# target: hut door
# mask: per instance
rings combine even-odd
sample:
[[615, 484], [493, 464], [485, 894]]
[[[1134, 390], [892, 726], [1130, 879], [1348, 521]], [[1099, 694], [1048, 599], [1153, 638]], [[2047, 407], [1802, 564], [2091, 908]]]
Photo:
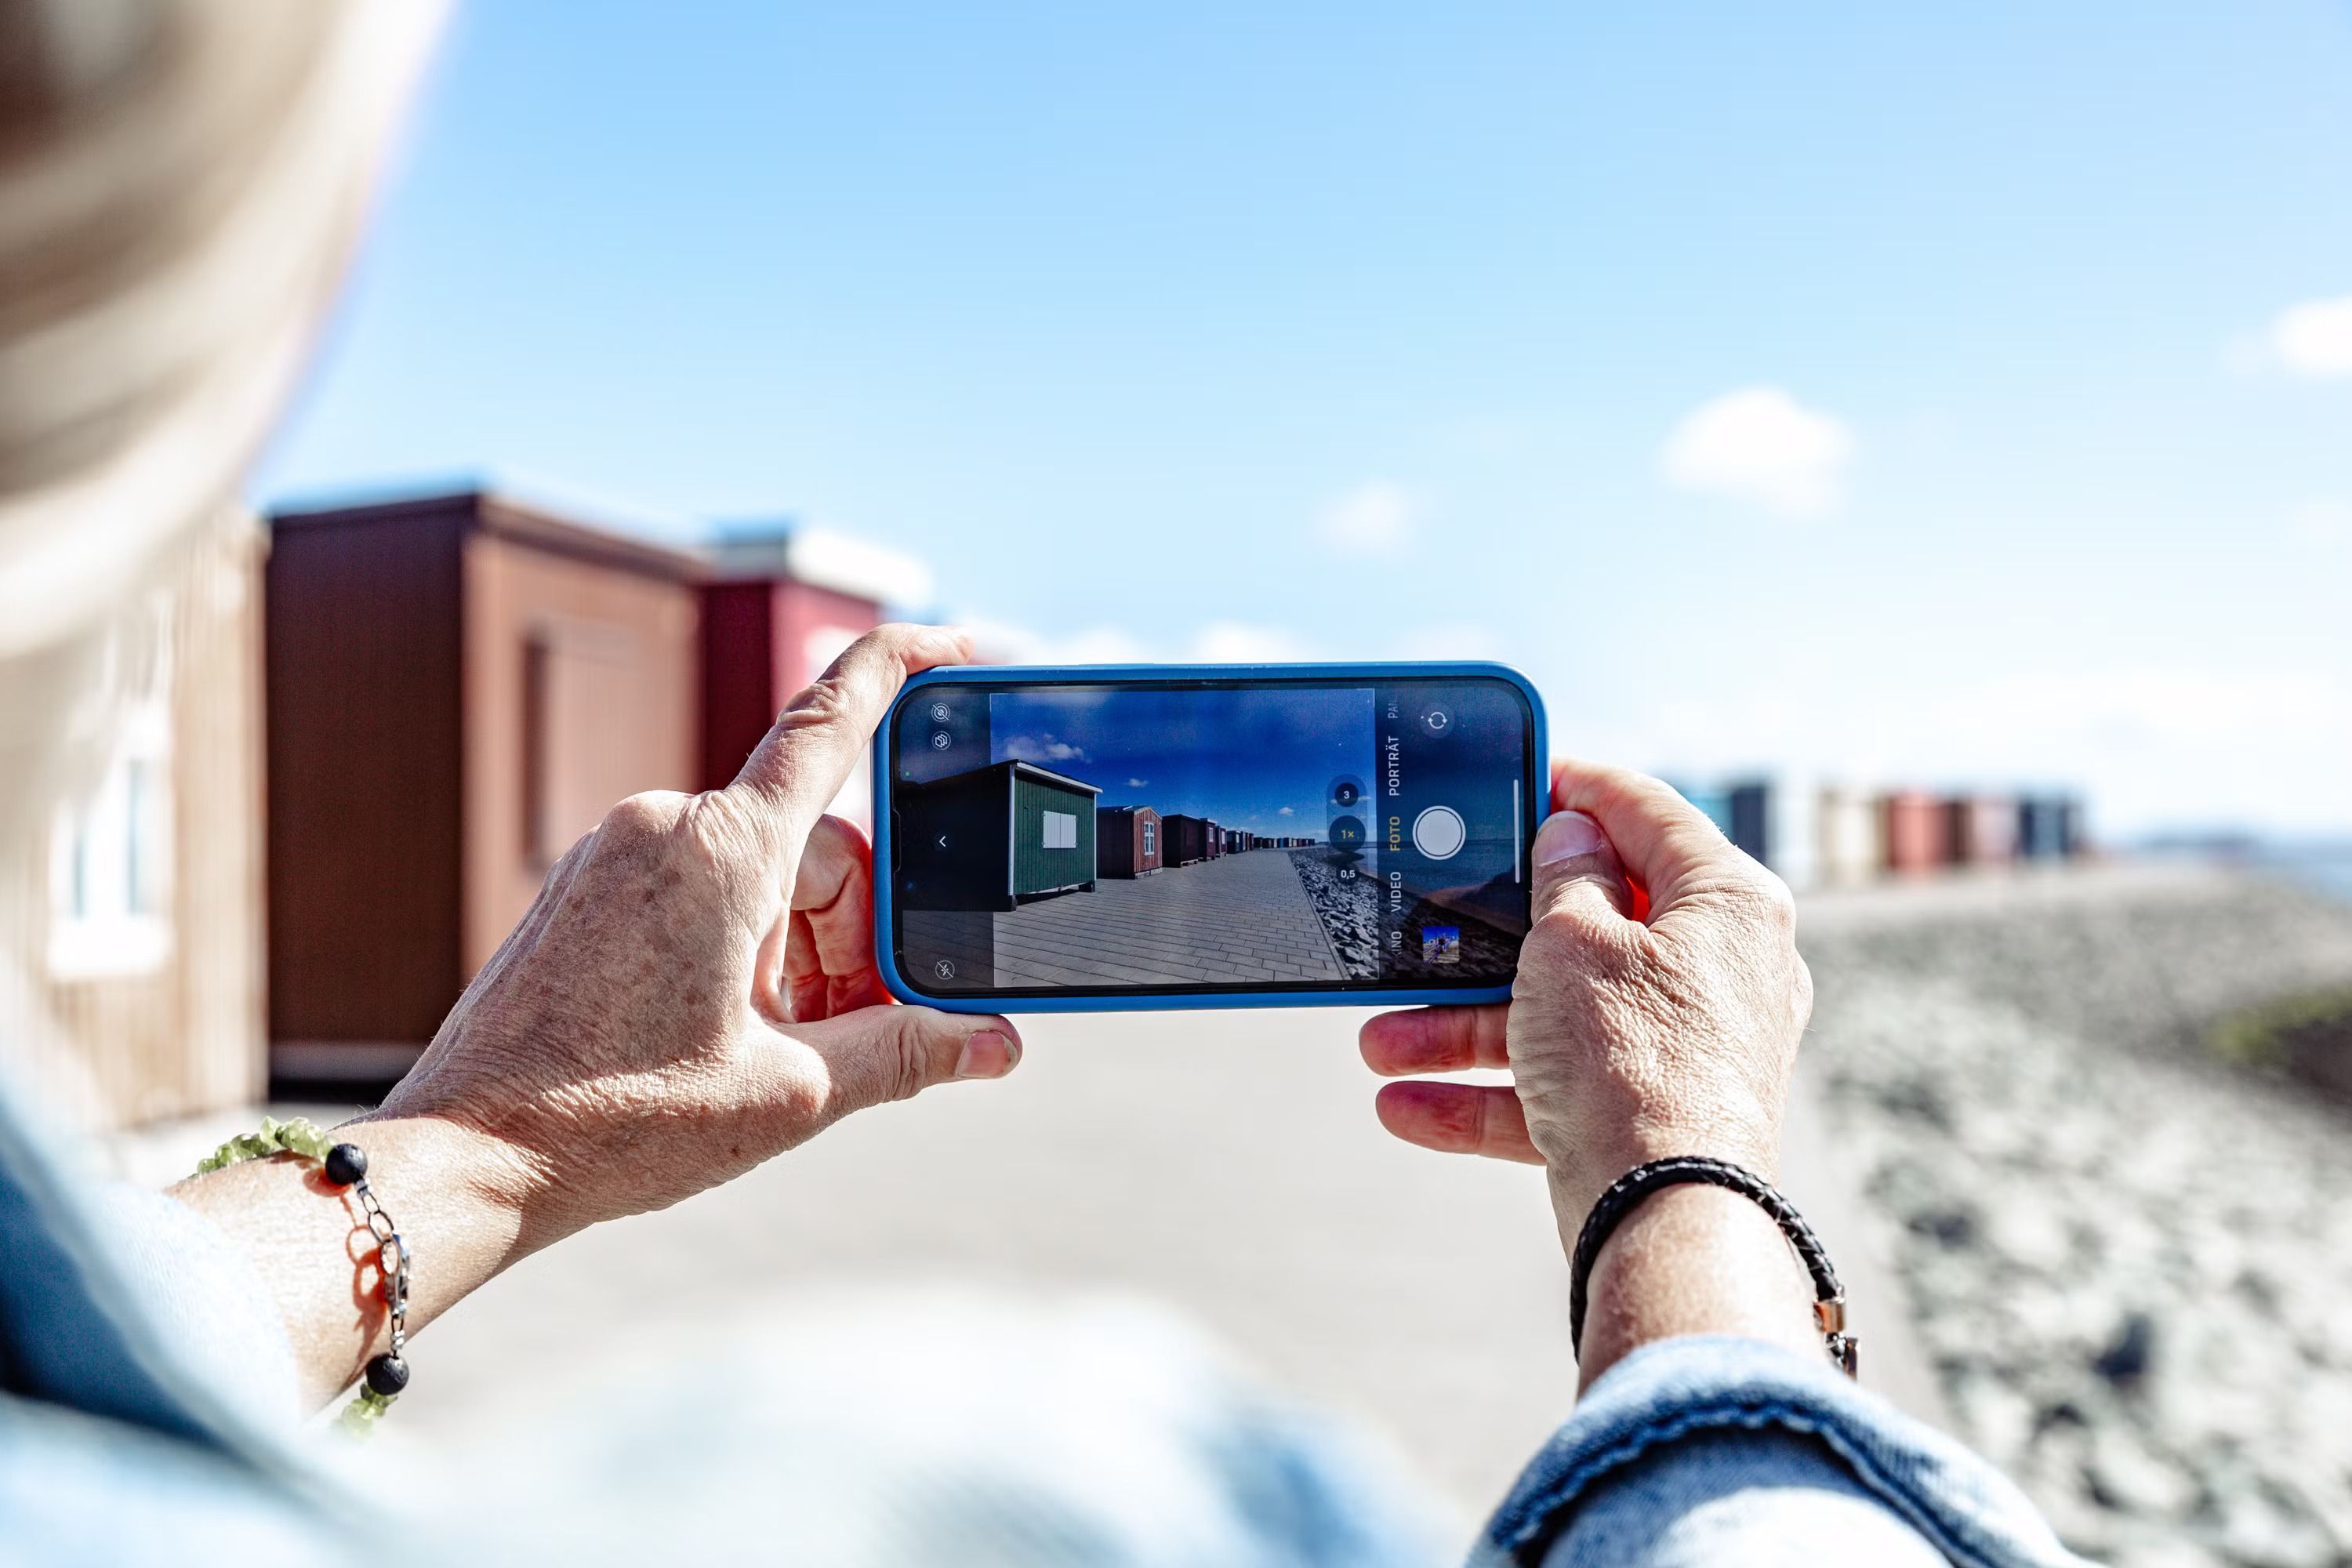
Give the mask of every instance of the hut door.
[[524, 647], [521, 790], [527, 860], [541, 870], [624, 797], [660, 780], [665, 771], [655, 730], [664, 709], [657, 694], [649, 690], [638, 642], [627, 628], [568, 623], [538, 628]]

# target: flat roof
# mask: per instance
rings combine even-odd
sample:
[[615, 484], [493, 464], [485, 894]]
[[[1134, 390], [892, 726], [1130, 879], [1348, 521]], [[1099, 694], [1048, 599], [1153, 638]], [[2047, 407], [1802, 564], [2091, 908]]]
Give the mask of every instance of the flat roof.
[[1013, 759], [988, 763], [936, 778], [909, 782], [908, 788], [923, 788], [950, 784], [1007, 769], [1015, 773], [1026, 773], [1064, 788], [1097, 795], [1101, 793], [1100, 787], [1059, 773], [1026, 761]]
[[656, 574], [706, 581], [791, 581], [903, 609], [919, 610], [929, 605], [934, 584], [929, 566], [916, 556], [793, 517], [712, 521], [610, 503], [536, 482], [461, 473], [404, 484], [358, 485], [286, 499], [268, 510], [271, 527], [287, 529], [386, 522], [463, 511], [472, 528], [556, 551]]
[[1025, 761], [1014, 760], [1009, 763], [992, 765], [1009, 766], [1016, 773], [1026, 773], [1058, 785], [1093, 795], [1100, 795], [1100, 787], [1074, 779]]
[[273, 512], [269, 521], [272, 531], [299, 531], [394, 522], [457, 514], [468, 530], [646, 575], [677, 581], [701, 581], [709, 574], [708, 557], [696, 550], [669, 546], [625, 531], [579, 520], [490, 489], [473, 488]]

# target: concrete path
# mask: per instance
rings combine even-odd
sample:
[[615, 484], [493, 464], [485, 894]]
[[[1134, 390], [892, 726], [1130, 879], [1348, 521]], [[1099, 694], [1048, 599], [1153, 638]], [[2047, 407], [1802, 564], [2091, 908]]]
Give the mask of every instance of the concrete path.
[[[1007, 1083], [952, 1086], [848, 1121], [740, 1181], [670, 1210], [593, 1230], [520, 1264], [426, 1332], [415, 1355], [432, 1373], [400, 1410], [404, 1428], [426, 1446], [458, 1443], [478, 1421], [523, 1415], [548, 1390], [577, 1382], [583, 1356], [646, 1361], [684, 1354], [749, 1313], [813, 1311], [847, 1288], [929, 1293], [971, 1289], [1033, 1299], [1108, 1291], [1151, 1299], [1196, 1320], [1277, 1386], [1381, 1432], [1470, 1526], [1573, 1403], [1577, 1376], [1566, 1333], [1568, 1279], [1539, 1172], [1410, 1149], [1379, 1129], [1353, 1037], [1362, 1011], [1338, 1010], [1035, 1016], [1023, 1021], [1027, 1059]], [[1803, 1096], [1791, 1116], [1786, 1184], [1821, 1228], [1853, 1288], [1867, 1383], [1934, 1418], [1933, 1388], [1850, 1216], [1853, 1195]], [[116, 1140], [111, 1158], [121, 1173], [161, 1183], [248, 1117]]]
[[1277, 1386], [1382, 1430], [1466, 1519], [1491, 1505], [1573, 1401], [1577, 1380], [1566, 1329], [1568, 1279], [1539, 1171], [1423, 1153], [1387, 1136], [1370, 1109], [1376, 1084], [1354, 1049], [1357, 1010], [1034, 1016], [1020, 1020], [1028, 1051], [1019, 1072], [1003, 1084], [952, 1085], [848, 1121], [742, 1180], [669, 1211], [593, 1231], [521, 1264], [419, 1341], [417, 1365], [433, 1364], [432, 1395], [403, 1405], [421, 1437], [531, 1400], [576, 1372], [580, 1328], [639, 1356], [662, 1342], [687, 1346], [765, 1300], [783, 1310], [840, 1288], [883, 1284], [919, 1293], [965, 1285], [1018, 1292], [1120, 1291], [1160, 1300], [1203, 1324]]
[[[1041, 899], [992, 917], [994, 984], [1005, 985], [1076, 984], [1108, 977], [1134, 984], [1180, 984], [1226, 982], [1276, 984], [1344, 980], [1345, 973], [1287, 852], [1262, 849], [1130, 879], [1101, 879], [1094, 890]], [[961, 938], [975, 917], [910, 911], [904, 921], [908, 961], [920, 969], [945, 956], [968, 978], [989, 959]]]
[[[1151, 1299], [1201, 1322], [1277, 1386], [1383, 1432], [1470, 1526], [1573, 1404], [1577, 1374], [1567, 1335], [1568, 1277], [1539, 1172], [1412, 1150], [1381, 1131], [1353, 1038], [1361, 1010], [1034, 1016], [1023, 1020], [1027, 1058], [1006, 1083], [950, 1086], [850, 1120], [740, 1181], [667, 1211], [592, 1231], [516, 1267], [420, 1339], [418, 1393], [400, 1408], [401, 1426], [424, 1445], [452, 1445], [489, 1417], [520, 1415], [595, 1361], [685, 1356], [749, 1312], [794, 1313], [865, 1286], [937, 1295], [969, 1288], [1033, 1299], [1105, 1290]], [[1851, 1288], [1867, 1383], [1934, 1420], [1940, 1409], [1881, 1268], [1864, 1250], [1854, 1191], [1800, 1077], [1783, 1182], [1822, 1231]], [[248, 1117], [112, 1142], [117, 1170], [161, 1183]], [[1286, 855], [1253, 858], [1289, 873]]]

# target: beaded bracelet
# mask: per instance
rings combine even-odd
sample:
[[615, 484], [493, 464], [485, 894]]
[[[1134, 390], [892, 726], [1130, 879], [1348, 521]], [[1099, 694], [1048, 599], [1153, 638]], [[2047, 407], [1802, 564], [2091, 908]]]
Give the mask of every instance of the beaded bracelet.
[[390, 1348], [366, 1363], [363, 1386], [340, 1415], [343, 1428], [360, 1436], [369, 1432], [407, 1384], [410, 1373], [403, 1357], [410, 1283], [411, 1253], [393, 1221], [374, 1195], [366, 1178], [367, 1158], [363, 1150], [352, 1142], [333, 1142], [305, 1118], [281, 1121], [264, 1116], [258, 1131], [233, 1137], [196, 1166], [198, 1175], [246, 1160], [289, 1152], [319, 1162], [330, 1184], [355, 1191], [365, 1213], [367, 1228], [376, 1241], [382, 1295], [390, 1316]]

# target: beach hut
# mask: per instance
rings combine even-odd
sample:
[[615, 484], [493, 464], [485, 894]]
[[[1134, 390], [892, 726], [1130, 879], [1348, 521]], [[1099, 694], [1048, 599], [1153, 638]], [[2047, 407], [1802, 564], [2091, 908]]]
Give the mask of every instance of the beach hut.
[[[281, 780], [265, 771], [264, 645], [264, 584], [270, 539], [250, 512], [225, 506], [156, 576], [154, 663], [124, 668], [121, 724], [47, 830], [49, 853], [43, 869], [0, 897], [25, 918], [0, 931], [0, 963], [48, 1026], [0, 1036], [0, 1068], [20, 1068], [55, 1092], [59, 1125], [85, 1131], [226, 1110], [261, 1101], [268, 1078], [263, 967], [268, 941], [282, 933], [265, 925], [267, 788]], [[375, 800], [382, 781], [338, 775], [348, 810]], [[358, 690], [345, 693], [342, 718], [347, 730], [378, 718]]]
[[1818, 790], [1815, 821], [1817, 872], [1821, 880], [1829, 885], [1848, 886], [1869, 881], [1885, 868], [1884, 822], [1874, 800], [1863, 791], [1832, 784]]
[[1158, 872], [1162, 868], [1161, 815], [1149, 806], [1097, 808], [1097, 872], [1098, 877], [1132, 879]]
[[1162, 862], [1164, 866], [1180, 867], [1199, 863], [1209, 858], [1207, 844], [1208, 824], [1200, 817], [1180, 814], [1171, 814], [1162, 816], [1163, 845]]
[[1224, 851], [1222, 825], [1213, 820], [1205, 820], [1204, 825], [1204, 858], [1213, 859], [1221, 857]]
[[[693, 790], [701, 780], [700, 717], [707, 708], [698, 593], [702, 559], [489, 489], [468, 488], [274, 515], [263, 595], [268, 1011], [273, 1069], [285, 1079], [387, 1085], [412, 1066], [470, 980], [539, 896], [551, 864], [619, 800], [641, 790]], [[763, 684], [756, 699], [771, 721], [778, 698]]]
[[1726, 789], [1700, 786], [1686, 781], [1666, 780], [1667, 784], [1717, 826], [1727, 838], [1733, 837], [1732, 802], [1731, 792]]
[[2053, 860], [2069, 858], [2083, 852], [2080, 803], [2065, 796], [2054, 795], [2033, 795], [2022, 797], [2017, 802], [2016, 852], [2021, 859]]
[[1971, 809], [1969, 798], [1964, 795], [1947, 797], [1940, 801], [1937, 807], [1942, 818], [1942, 847], [1946, 863], [1956, 866], [1971, 864], [1971, 847], [1969, 830]]
[[1948, 817], [1944, 802], [1919, 791], [1897, 791], [1882, 797], [1881, 809], [1885, 824], [1885, 864], [1889, 870], [1902, 874], [1924, 874], [1943, 866], [1950, 860]]
[[1770, 868], [1793, 889], [1811, 888], [1822, 879], [1818, 862], [1821, 836], [1818, 818], [1822, 795], [1814, 780], [1783, 773], [1772, 778], [1766, 812]]
[[910, 908], [1010, 910], [1021, 900], [1096, 887], [1098, 787], [1024, 762], [1003, 762], [919, 784], [901, 784], [901, 817], [907, 828], [901, 857], [902, 899]]
[[1772, 788], [1766, 781], [1750, 781], [1733, 784], [1726, 791], [1728, 823], [1727, 835], [1732, 843], [1762, 865], [1773, 865], [1770, 823]]
[[1948, 853], [1953, 865], [1996, 866], [2009, 863], [2016, 855], [2019, 815], [2017, 804], [2008, 797], [1990, 795], [1967, 795], [1953, 797], [1946, 803]]

